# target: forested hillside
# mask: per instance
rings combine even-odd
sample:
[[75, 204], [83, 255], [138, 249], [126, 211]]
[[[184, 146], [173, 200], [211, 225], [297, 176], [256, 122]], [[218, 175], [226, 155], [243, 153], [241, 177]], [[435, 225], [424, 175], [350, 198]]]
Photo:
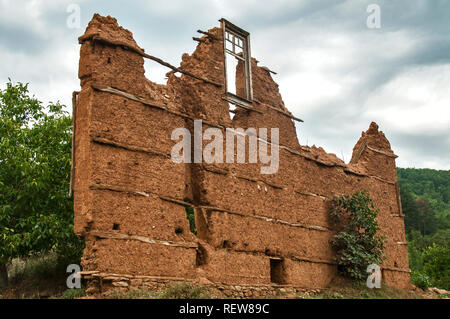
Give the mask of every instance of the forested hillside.
[[402, 208], [405, 215], [405, 225], [407, 234], [410, 265], [413, 283], [420, 286], [434, 286], [450, 290], [450, 171], [427, 169], [397, 168], [402, 202]]

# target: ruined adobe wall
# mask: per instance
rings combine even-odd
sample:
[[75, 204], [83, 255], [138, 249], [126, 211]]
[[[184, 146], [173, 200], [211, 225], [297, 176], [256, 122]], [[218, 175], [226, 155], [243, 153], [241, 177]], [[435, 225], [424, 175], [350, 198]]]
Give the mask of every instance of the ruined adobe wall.
[[[82, 261], [83, 271], [97, 289], [112, 278], [120, 282], [119, 286], [139, 286], [144, 281], [190, 280], [215, 285], [243, 285], [272, 287], [270, 259], [282, 261], [282, 277], [279, 284], [310, 288], [325, 287], [337, 274], [330, 242], [335, 233], [328, 219], [327, 199], [336, 194], [351, 194], [362, 189], [368, 190], [380, 211], [379, 220], [382, 235], [387, 237], [386, 261], [382, 267], [385, 283], [397, 287], [407, 287], [409, 283], [408, 257], [396, 175], [395, 156], [388, 141], [373, 122], [355, 146], [350, 164], [346, 164], [332, 154], [325, 153], [321, 148], [299, 146], [293, 122], [268, 71], [252, 59], [253, 111], [239, 109], [233, 119], [229, 118], [229, 104], [223, 100], [224, 87], [212, 83], [225, 83], [222, 30], [218, 28], [209, 29], [211, 36], [203, 36], [193, 55], [183, 54], [180, 68], [209, 81], [203, 81], [183, 74], [179, 78], [171, 71], [166, 85], [157, 85], [144, 77], [144, 52], [133, 39], [131, 32], [120, 27], [114, 18], [95, 15], [80, 40], [81, 46], [79, 73], [82, 89], [78, 96], [74, 114], [74, 192], [75, 232], [85, 238], [86, 246]], [[186, 127], [193, 132], [193, 119], [203, 119], [203, 128], [216, 127], [225, 132], [225, 128], [280, 128], [279, 170], [276, 174], [262, 175], [259, 168], [265, 164], [175, 164], [169, 156], [176, 142], [171, 140], [171, 133], [176, 128]], [[185, 210], [186, 205], [194, 207], [197, 237], [190, 232]]]

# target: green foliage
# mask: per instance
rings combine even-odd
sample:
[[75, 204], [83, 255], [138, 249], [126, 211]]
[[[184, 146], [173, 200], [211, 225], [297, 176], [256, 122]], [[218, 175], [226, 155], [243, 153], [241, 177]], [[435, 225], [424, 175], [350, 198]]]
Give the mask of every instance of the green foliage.
[[401, 188], [400, 193], [401, 196], [403, 213], [405, 214], [405, 229], [408, 234], [412, 231], [419, 231], [423, 235], [427, 235], [435, 233], [437, 231], [439, 222], [438, 218], [435, 215], [431, 206], [428, 201], [421, 197], [414, 199], [415, 198], [413, 194], [407, 191], [408, 187], [404, 186], [406, 187]]
[[424, 262], [423, 267], [423, 271], [430, 279], [432, 284], [436, 287], [445, 289], [450, 291], [450, 246], [439, 246], [434, 243], [433, 245], [424, 250], [423, 255]]
[[189, 222], [190, 227], [190, 231], [195, 235], [197, 235], [197, 231], [195, 223], [195, 219], [194, 208], [189, 206], [186, 206], [185, 208], [186, 212], [186, 216]]
[[179, 283], [173, 282], [169, 284], [169, 286], [162, 290], [160, 292], [142, 289], [135, 289], [124, 292], [113, 290], [107, 293], [106, 298], [111, 299], [206, 299], [217, 298], [209, 292], [208, 288], [201, 286], [195, 286], [191, 283], [183, 282]]
[[450, 171], [426, 169], [402, 168], [397, 168], [397, 173], [401, 194], [403, 211], [405, 215], [405, 226], [408, 233], [413, 229], [418, 230], [424, 235], [432, 234], [439, 229], [450, 229]]
[[336, 277], [329, 285], [318, 293], [314, 294], [299, 294], [298, 297], [304, 299], [424, 299], [424, 294], [416, 291], [392, 288], [387, 285], [382, 285], [381, 289], [371, 289], [367, 287], [365, 282], [355, 281], [348, 278], [340, 277]]
[[145, 289], [133, 289], [125, 292], [123, 292], [116, 290], [112, 290], [107, 292], [104, 297], [107, 299], [156, 299], [157, 297], [157, 292]]
[[435, 287], [445, 289], [450, 289], [450, 177], [450, 171], [426, 169], [397, 168], [401, 194], [403, 212], [405, 216], [405, 225], [408, 241], [408, 250], [412, 283], [424, 287]]
[[212, 296], [207, 288], [202, 286], [195, 286], [190, 283], [171, 283], [166, 289], [162, 291], [158, 294], [158, 298], [165, 299], [208, 299], [212, 298]]
[[[408, 248], [409, 266], [411, 270], [422, 271], [423, 267], [423, 254], [422, 249], [419, 248], [415, 242], [409, 241], [408, 244]], [[419, 232], [418, 234], [420, 236], [421, 236]]]
[[76, 238], [73, 232], [73, 204], [68, 194], [71, 158], [71, 118], [59, 103], [51, 103], [46, 108], [35, 98], [29, 96], [27, 84], [18, 83], [15, 85], [9, 81], [5, 90], [0, 90], [0, 262], [6, 263], [13, 258], [27, 256], [52, 250], [62, 251], [67, 247], [76, 247], [78, 256], [82, 246], [80, 240]]
[[349, 196], [339, 195], [334, 197], [331, 201], [331, 206], [330, 215], [335, 224], [341, 228], [341, 231], [336, 234], [332, 243], [336, 251], [336, 258], [341, 274], [356, 280], [365, 280], [367, 277], [367, 266], [371, 264], [381, 264], [384, 258], [384, 238], [375, 235], [379, 229], [377, 221], [378, 210], [374, 205], [369, 195], [366, 191], [361, 191]]
[[69, 289], [65, 290], [62, 294], [62, 299], [77, 299], [86, 296], [86, 292], [85, 289], [81, 288], [77, 289], [73, 288], [75, 289]]
[[44, 280], [50, 278], [55, 275], [56, 270], [59, 266], [57, 263], [57, 257], [54, 253], [52, 254], [38, 254], [28, 258], [24, 260], [19, 258], [15, 259], [11, 262], [10, 271], [10, 283], [14, 284], [18, 284], [26, 280], [38, 280], [36, 281]]
[[432, 285], [428, 276], [420, 272], [416, 271], [412, 271], [411, 274], [411, 283], [415, 285], [423, 290], [425, 290], [432, 286]]
[[418, 274], [428, 277], [428, 283], [427, 287], [434, 287], [450, 290], [450, 229], [447, 230], [440, 230], [434, 234], [423, 236], [419, 231], [413, 230], [408, 234], [408, 249], [410, 268], [412, 270], [411, 281], [414, 284], [419, 286], [416, 282], [420, 282], [420, 277], [418, 278]]

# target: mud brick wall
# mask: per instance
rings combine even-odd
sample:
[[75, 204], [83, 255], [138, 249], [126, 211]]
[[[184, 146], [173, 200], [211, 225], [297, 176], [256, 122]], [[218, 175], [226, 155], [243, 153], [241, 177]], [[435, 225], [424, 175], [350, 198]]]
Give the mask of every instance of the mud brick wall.
[[[129, 31], [119, 27], [114, 18], [95, 15], [80, 40], [81, 44], [79, 74], [82, 88], [74, 106], [74, 145], [73, 178], [75, 221], [75, 232], [85, 239], [86, 245], [82, 261], [83, 273], [90, 278], [92, 291], [115, 278], [126, 285], [137, 286], [141, 277], [165, 280], [192, 280], [213, 285], [280, 285], [310, 288], [323, 288], [338, 274], [330, 241], [335, 233], [328, 218], [327, 199], [336, 194], [350, 194], [363, 189], [367, 190], [380, 210], [379, 219], [381, 234], [387, 237], [386, 260], [382, 266], [385, 283], [395, 287], [407, 287], [409, 283], [408, 257], [396, 175], [395, 157], [385, 136], [373, 122], [354, 147], [352, 161], [348, 164], [319, 148], [299, 145], [293, 121], [269, 72], [252, 57], [253, 111], [238, 109], [234, 118], [230, 117], [228, 101], [223, 100], [225, 79], [222, 30], [216, 27], [208, 31], [212, 36], [204, 35], [193, 54], [183, 54], [180, 68], [208, 81], [203, 81], [184, 74], [179, 76], [169, 71], [167, 85], [155, 84], [144, 77], [144, 51], [137, 45]], [[176, 142], [170, 139], [174, 128], [188, 128], [192, 132], [194, 119], [203, 119], [203, 130], [215, 126], [225, 134], [226, 128], [280, 128], [279, 169], [276, 174], [262, 175], [260, 169], [263, 163], [245, 164], [174, 163], [169, 155]], [[197, 236], [192, 233], [186, 215], [186, 206], [194, 207]]]

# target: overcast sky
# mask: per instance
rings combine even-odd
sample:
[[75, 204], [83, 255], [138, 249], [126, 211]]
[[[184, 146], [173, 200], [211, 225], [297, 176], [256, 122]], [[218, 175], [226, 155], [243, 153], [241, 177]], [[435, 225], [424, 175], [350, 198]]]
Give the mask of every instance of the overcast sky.
[[[154, 1], [46, 1], [0, 0], [0, 85], [3, 89], [9, 76], [14, 82], [29, 82], [31, 92], [43, 102], [58, 101], [70, 106], [72, 91], [79, 89], [78, 71], [79, 47], [77, 39], [82, 34], [94, 13], [116, 17], [120, 25], [132, 31], [138, 44], [150, 53], [178, 66], [183, 52], [191, 53], [197, 44], [192, 39], [198, 29], [206, 30], [219, 24], [218, 19], [223, 17], [251, 33], [252, 56], [278, 73], [272, 77], [278, 83], [286, 106], [296, 116], [306, 121], [296, 125], [300, 144], [320, 146], [348, 162], [353, 148], [362, 131], [367, 129], [371, 121], [376, 121], [391, 143], [392, 148], [398, 156], [397, 165], [403, 167], [450, 169], [450, 0], [343, 1], [333, 0], [313, 1], [174, 0]], [[168, 70], [151, 61], [145, 61], [146, 77], [159, 83], [165, 83], [164, 75]], [[367, 20], [375, 11], [366, 12], [369, 4], [377, 4], [380, 9], [380, 28], [368, 28]], [[79, 6], [81, 19], [80, 28], [70, 23], [73, 11], [72, 3]]]

